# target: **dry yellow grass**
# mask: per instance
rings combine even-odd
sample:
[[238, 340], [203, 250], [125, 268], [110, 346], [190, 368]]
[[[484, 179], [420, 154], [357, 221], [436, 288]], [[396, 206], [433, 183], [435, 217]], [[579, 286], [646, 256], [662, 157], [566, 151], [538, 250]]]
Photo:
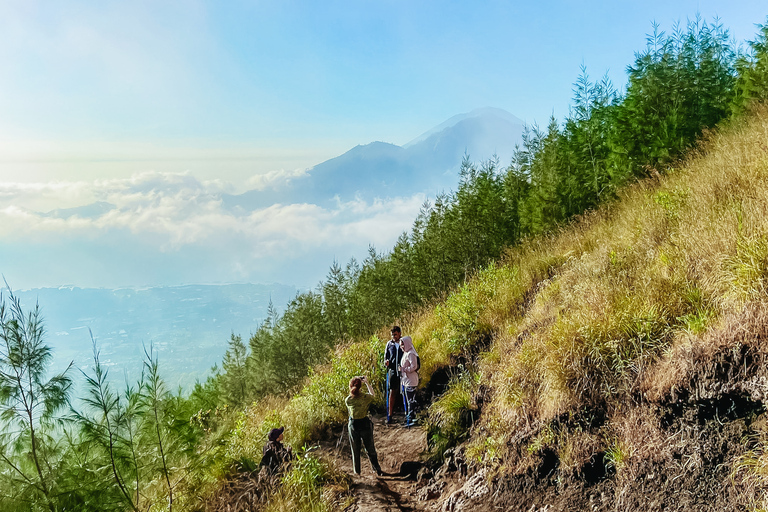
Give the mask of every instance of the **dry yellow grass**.
[[[601, 407], [613, 415], [632, 392], [643, 391], [651, 400], [669, 392], [706, 354], [734, 341], [710, 334], [713, 328], [735, 315], [740, 323], [746, 307], [767, 301], [768, 257], [768, 111], [764, 110], [724, 134], [714, 134], [669, 176], [644, 181], [624, 190], [619, 199], [545, 239], [536, 240], [510, 252], [505, 264], [516, 268], [516, 278], [496, 283], [507, 290], [504, 300], [517, 305], [524, 299], [527, 310], [496, 305], [492, 312], [478, 311], [478, 318], [489, 318], [494, 336], [493, 356], [483, 359], [483, 383], [492, 389], [490, 404], [485, 405], [481, 428], [494, 439], [529, 429], [532, 433], [559, 416], [586, 407]], [[613, 432], [603, 441], [606, 449], [618, 439], [627, 450], [636, 444], [619, 432]], [[616, 416], [616, 429], [627, 419]]]
[[768, 424], [763, 420], [756, 428], [757, 432], [753, 440], [754, 446], [734, 462], [732, 472], [733, 483], [741, 490], [742, 504], [748, 506], [757, 512], [768, 510]]

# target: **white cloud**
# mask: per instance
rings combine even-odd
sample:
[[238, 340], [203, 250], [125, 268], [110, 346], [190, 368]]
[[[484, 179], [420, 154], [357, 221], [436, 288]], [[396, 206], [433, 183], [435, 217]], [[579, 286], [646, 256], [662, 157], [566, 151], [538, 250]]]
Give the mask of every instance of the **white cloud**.
[[246, 183], [250, 188], [261, 191], [267, 188], [277, 188], [281, 185], [298, 178], [302, 178], [308, 176], [308, 169], [300, 169], [288, 170], [280, 169], [282, 170], [271, 171], [261, 174], [255, 175], [248, 179]]
[[47, 211], [56, 208], [68, 208], [83, 205], [97, 200], [96, 190], [94, 184], [85, 182], [73, 182], [53, 181], [44, 183], [32, 183], [0, 182], [0, 207], [14, 206], [39, 211]]
[[[228, 185], [220, 181], [201, 182], [189, 173], [168, 173], [146, 172], [122, 179], [99, 180], [92, 182], [0, 183], [0, 239], [20, 244], [27, 240], [38, 240], [53, 234], [58, 241], [75, 242], [80, 239], [93, 239], [110, 234], [125, 237], [124, 243], [131, 243], [131, 236], [152, 241], [158, 251], [172, 253], [184, 247], [200, 247], [213, 243], [233, 248], [233, 252], [246, 252], [252, 257], [277, 257], [288, 254], [296, 257], [323, 248], [375, 245], [382, 248], [391, 245], [400, 233], [410, 227], [425, 197], [421, 195], [388, 201], [358, 199], [348, 202], [338, 202], [330, 207], [302, 203], [271, 206], [238, 215], [222, 207], [221, 193]], [[115, 207], [98, 216], [88, 217], [77, 215], [47, 216], [33, 210], [30, 205], [49, 204], [47, 211], [57, 208], [83, 206], [96, 201], [107, 202]], [[284, 177], [288, 174], [277, 172], [262, 183]], [[288, 173], [296, 177], [302, 173]]]

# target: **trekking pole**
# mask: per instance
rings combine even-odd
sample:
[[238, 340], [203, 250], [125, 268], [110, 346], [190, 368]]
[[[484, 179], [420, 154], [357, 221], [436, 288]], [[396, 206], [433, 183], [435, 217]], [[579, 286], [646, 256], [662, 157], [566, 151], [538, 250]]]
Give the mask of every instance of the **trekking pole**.
[[336, 457], [338, 457], [340, 448], [341, 448], [342, 443], [345, 432], [346, 431], [348, 430], [348, 425], [344, 425], [346, 426], [342, 428], [339, 440], [337, 443], [336, 448]]

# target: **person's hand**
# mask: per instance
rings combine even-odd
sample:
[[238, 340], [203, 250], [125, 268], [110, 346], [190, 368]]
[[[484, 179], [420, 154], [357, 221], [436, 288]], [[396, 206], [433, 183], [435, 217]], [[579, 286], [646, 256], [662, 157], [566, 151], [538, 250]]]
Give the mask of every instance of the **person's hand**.
[[385, 364], [386, 367], [388, 367], [390, 363], [389, 360], [385, 360], [384, 364]]

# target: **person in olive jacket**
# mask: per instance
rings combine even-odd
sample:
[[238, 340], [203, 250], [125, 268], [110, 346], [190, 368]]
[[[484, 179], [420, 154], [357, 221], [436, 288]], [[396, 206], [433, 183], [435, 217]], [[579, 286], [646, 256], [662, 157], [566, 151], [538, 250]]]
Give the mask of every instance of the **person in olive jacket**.
[[[352, 453], [353, 469], [355, 474], [361, 474], [361, 449], [364, 444], [369, 459], [374, 470], [379, 477], [383, 475], [378, 459], [374, 444], [373, 433], [373, 423], [368, 416], [368, 409], [374, 398], [374, 391], [365, 376], [351, 378], [349, 385], [349, 395], [345, 400], [349, 415], [349, 435]], [[362, 383], [366, 385], [368, 393], [361, 392]]]

